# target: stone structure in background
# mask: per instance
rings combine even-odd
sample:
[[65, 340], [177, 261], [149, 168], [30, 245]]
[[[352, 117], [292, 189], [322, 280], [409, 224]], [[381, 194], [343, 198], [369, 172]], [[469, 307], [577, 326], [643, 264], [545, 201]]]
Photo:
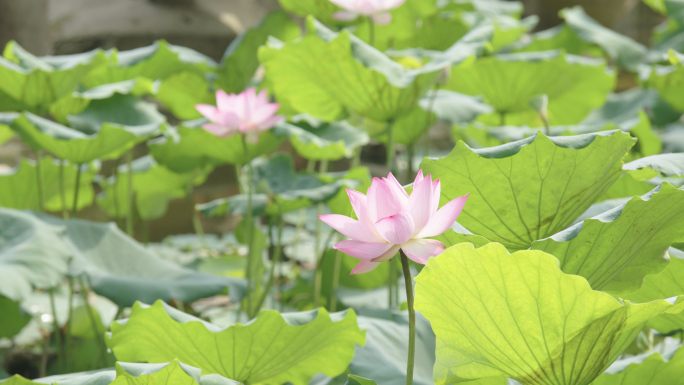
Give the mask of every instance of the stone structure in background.
[[35, 54], [66, 54], [82, 52], [98, 48], [116, 48], [124, 50], [145, 46], [159, 39], [166, 39], [171, 43], [190, 47], [219, 60], [231, 40], [247, 27], [257, 24], [266, 13], [278, 7], [277, 0], [78, 0], [0, 0], [0, 43], [3, 47], [8, 40], [16, 40], [24, 47]]

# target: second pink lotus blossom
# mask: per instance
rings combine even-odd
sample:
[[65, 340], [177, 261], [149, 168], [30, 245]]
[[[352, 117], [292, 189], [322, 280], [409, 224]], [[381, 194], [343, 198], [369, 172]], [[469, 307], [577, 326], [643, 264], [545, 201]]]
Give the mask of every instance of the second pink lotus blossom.
[[203, 104], [196, 105], [196, 109], [209, 121], [203, 128], [219, 137], [224, 138], [239, 133], [245, 134], [248, 142], [254, 143], [258, 142], [258, 133], [270, 129], [285, 118], [283, 116], [275, 115], [280, 106], [276, 103], [269, 103], [266, 89], [257, 94], [255, 88], [250, 88], [239, 94], [227, 94], [222, 90], [216, 91], [216, 106]]

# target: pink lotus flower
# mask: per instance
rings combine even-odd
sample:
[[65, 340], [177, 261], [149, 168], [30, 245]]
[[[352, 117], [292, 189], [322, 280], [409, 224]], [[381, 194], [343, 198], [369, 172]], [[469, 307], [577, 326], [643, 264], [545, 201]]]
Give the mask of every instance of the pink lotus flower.
[[391, 22], [392, 18], [391, 14], [388, 11], [396, 8], [402, 5], [406, 0], [329, 0], [335, 4], [346, 10], [337, 12], [333, 16], [335, 19], [340, 20], [347, 21], [356, 19], [359, 15], [369, 16], [375, 24], [385, 25]]
[[440, 180], [432, 181], [430, 174], [424, 178], [421, 169], [414, 182], [412, 194], [409, 196], [391, 173], [385, 179], [374, 178], [366, 196], [357, 191], [347, 190], [350, 200], [358, 221], [342, 215], [332, 214], [318, 216], [321, 220], [351, 239], [336, 243], [334, 248], [362, 261], [353, 269], [352, 274], [366, 273], [374, 269], [382, 262], [391, 260], [401, 248], [408, 258], [420, 264], [426, 264], [429, 258], [441, 254], [445, 247], [442, 242], [425, 238], [440, 235], [450, 228], [454, 223], [465, 205], [468, 195], [454, 199], [438, 210], [440, 195]]
[[255, 88], [250, 88], [239, 94], [227, 94], [222, 90], [216, 91], [216, 98], [217, 106], [199, 104], [195, 106], [198, 111], [211, 122], [201, 126], [206, 130], [222, 138], [231, 136], [239, 132], [247, 135], [247, 141], [251, 143], [258, 143], [258, 133], [270, 129], [285, 118], [275, 114], [279, 107], [278, 103], [269, 103], [266, 90], [262, 90], [257, 96]]

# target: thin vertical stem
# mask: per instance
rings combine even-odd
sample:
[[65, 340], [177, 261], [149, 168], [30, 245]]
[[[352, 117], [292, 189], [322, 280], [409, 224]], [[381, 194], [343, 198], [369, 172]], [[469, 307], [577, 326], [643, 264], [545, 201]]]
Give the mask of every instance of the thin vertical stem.
[[[318, 220], [317, 219], [316, 224], [315, 249], [316, 255], [320, 255], [317, 261], [315, 273], [314, 292], [314, 307], [318, 307], [320, 305], [320, 301], [322, 282], [322, 261], [325, 251], [327, 243], [321, 245], [323, 228], [322, 221]], [[319, 173], [326, 173], [328, 170], [328, 160], [321, 160], [319, 168]], [[317, 205], [318, 216], [323, 215], [324, 206], [322, 203]]]
[[126, 222], [126, 231], [129, 236], [133, 238], [134, 232], [134, 212], [135, 200], [133, 184], [133, 172], [132, 168], [133, 156], [133, 149], [126, 154], [127, 170], [127, 190], [128, 208]]
[[410, 269], [407, 256], [400, 249], [401, 260], [402, 266], [406, 289], [409, 317], [409, 343], [408, 348], [407, 371], [406, 385], [413, 385], [413, 377], [415, 354], [415, 320], [414, 299], [412, 281]]
[[65, 348], [65, 356], [67, 367], [67, 371], [70, 371], [69, 363], [70, 363], [69, 355], [70, 351], [70, 341], [71, 327], [73, 319], [73, 310], [74, 288], [74, 280], [72, 276], [68, 277], [69, 283], [69, 293], [68, 314], [68, 318], [65, 330], [64, 340]]
[[386, 162], [386, 166], [388, 170], [388, 173], [393, 171], [393, 167], [395, 155], [394, 131], [394, 120], [388, 121], [388, 126], [387, 130], [388, 136], [386, 148], [387, 152]]
[[119, 179], [119, 172], [120, 158], [116, 158], [114, 166], [114, 172], [113, 176], [114, 178], [114, 182], [112, 187], [113, 195], [113, 200], [115, 212], [115, 217], [116, 223], [119, 228], [123, 228], [119, 222], [120, 218], [122, 217], [120, 209], [120, 196], [118, 189], [120, 180]]
[[[394, 141], [394, 120], [387, 121], [388, 126], [387, 130], [388, 136], [386, 148], [387, 153], [386, 164], [387, 169], [390, 174], [392, 171], [392, 167], [394, 163], [395, 152]], [[388, 308], [391, 309], [395, 308], [393, 291], [394, 293], [394, 286], [397, 280], [396, 277], [396, 273], [391, 263], [389, 264], [388, 289]]]
[[64, 359], [64, 348], [62, 338], [62, 333], [57, 316], [56, 306], [55, 303], [54, 288], [49, 290], [49, 298], [52, 316], [53, 318], [53, 332], [56, 338], [57, 361], [61, 371], [63, 371]]
[[415, 148], [414, 143], [412, 143], [407, 146], [407, 158], [408, 156], [407, 170], [406, 181], [409, 182], [413, 180], [414, 176], [414, 164]]
[[143, 243], [146, 247], [149, 243], [149, 225], [147, 221], [141, 218], [140, 219], [141, 226], [142, 232], [142, 237]]
[[504, 112], [500, 112], [500, 126], [505, 126], [506, 124], [506, 113]]
[[80, 182], [82, 171], [82, 164], [77, 164], [77, 168], [76, 175], [74, 190], [74, 197], [72, 207], [72, 217], [76, 217], [77, 216], [78, 206], [78, 202], [80, 187]]
[[98, 359], [102, 359], [105, 364], [106, 360], [103, 354], [106, 352], [106, 346], [104, 346], [104, 340], [102, 336], [98, 336], [100, 333], [100, 328], [98, 328], [96, 320], [94, 315], [93, 310], [88, 300], [88, 296], [89, 288], [85, 284], [82, 276], [79, 276], [78, 279], [80, 288], [80, 292], [86, 309], [86, 312], [90, 321], [92, 330], [93, 330], [95, 340], [97, 341], [101, 348], [100, 350]]
[[339, 278], [341, 266], [341, 257], [342, 253], [339, 251], [337, 251], [335, 257], [334, 265], [332, 286], [329, 303], [329, 311], [333, 312], [337, 311], [337, 299], [335, 294], [336, 290], [339, 286]]
[[280, 212], [278, 215], [278, 230], [275, 250], [274, 255], [272, 260], [272, 264], [269, 276], [266, 287], [263, 291], [257, 303], [255, 310], [255, 314], [258, 313], [261, 308], [266, 297], [269, 293], [274, 283], [276, 266], [279, 264], [282, 254], [282, 234], [284, 225], [283, 220], [282, 214]]
[[439, 87], [436, 83], [432, 88], [432, 92], [430, 96], [428, 110], [426, 116], [426, 125], [427, 127], [424, 134], [424, 138], [425, 142], [424, 147], [424, 152], [423, 156], [428, 156], [430, 147], [430, 127], [431, 129], [433, 119], [432, 112], [437, 95], [437, 91]]
[[62, 216], [65, 220], [69, 218], [68, 211], [66, 202], [65, 181], [64, 171], [65, 165], [65, 160], [60, 158], [59, 171], [59, 189], [61, 205]]
[[36, 169], [37, 183], [39, 202], [39, 208], [41, 212], [45, 212], [45, 196], [43, 183], [42, 170], [42, 150], [35, 150], [36, 165]]
[[246, 189], [247, 199], [247, 210], [246, 214], [247, 236], [248, 254], [247, 267], [247, 281], [248, 286], [247, 299], [247, 314], [251, 316], [252, 312], [252, 292], [255, 288], [253, 286], [254, 282], [253, 271], [254, 261], [252, 261], [253, 225], [252, 200], [253, 180], [253, 172], [248, 145], [246, 139], [246, 135], [241, 136], [246, 161], [247, 171]]
[[375, 27], [371, 17], [368, 17], [367, 19], [369, 26], [369, 45], [373, 47], [375, 47]]
[[359, 167], [361, 162], [362, 149], [361, 145], [354, 150], [354, 154], [353, 157], [351, 161], [350, 168], [354, 168]]

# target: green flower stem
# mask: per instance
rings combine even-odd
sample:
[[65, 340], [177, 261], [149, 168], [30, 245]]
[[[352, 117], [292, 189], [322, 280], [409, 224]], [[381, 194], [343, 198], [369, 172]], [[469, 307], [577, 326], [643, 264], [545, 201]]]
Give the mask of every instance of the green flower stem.
[[337, 299], [335, 294], [336, 290], [339, 286], [339, 278], [341, 266], [341, 262], [342, 254], [340, 251], [337, 251], [335, 256], [333, 276], [332, 288], [329, 301], [329, 311], [333, 312], [337, 311]]
[[134, 199], [133, 178], [132, 162], [133, 160], [133, 149], [127, 153], [127, 158], [126, 160], [128, 168], [128, 184], [127, 188], [128, 196], [128, 209], [126, 223], [126, 231], [129, 236], [133, 238], [134, 228], [134, 207], [135, 203]]
[[272, 260], [272, 264], [267, 284], [262, 293], [259, 299], [255, 308], [255, 314], [257, 314], [263, 305], [266, 297], [269, 293], [274, 283], [276, 266], [279, 264], [281, 258], [282, 252], [282, 235], [284, 224], [283, 218], [280, 212], [277, 217], [278, 217], [278, 230], [275, 250], [274, 255]]
[[42, 173], [42, 150], [35, 150], [36, 165], [37, 183], [39, 202], [39, 208], [41, 212], [45, 212], [45, 198], [43, 182]]
[[121, 160], [120, 158], [116, 158], [115, 162], [113, 170], [114, 170], [114, 183], [112, 188], [113, 194], [113, 199], [115, 212], [116, 222], [117, 226], [121, 229], [123, 229], [123, 225], [119, 222], [122, 217], [120, 209], [120, 198], [118, 190], [119, 182], [120, 182], [119, 177], [119, 167]]
[[[388, 135], [386, 148], [387, 152], [386, 165], [388, 173], [393, 171], [393, 167], [395, 155], [394, 132], [394, 120], [388, 121], [387, 134]], [[388, 306], [391, 310], [397, 306], [394, 302], [394, 291], [399, 289], [395, 287], [397, 280], [396, 276], [396, 272], [391, 263], [390, 264], [389, 274], [388, 281]]]
[[53, 332], [56, 338], [57, 361], [60, 369], [62, 372], [64, 369], [64, 347], [62, 339], [62, 334], [57, 315], [54, 292], [54, 288], [49, 290], [49, 298], [50, 304], [53, 320]]
[[360, 146], [354, 150], [354, 154], [352, 159], [351, 161], [350, 168], [354, 168], [359, 167], [361, 163], [362, 147]]
[[66, 202], [65, 183], [64, 171], [65, 163], [64, 159], [60, 159], [59, 170], [59, 188], [61, 204], [62, 217], [66, 220], [69, 216]]
[[78, 278], [82, 299], [86, 308], [86, 312], [90, 321], [91, 327], [93, 331], [95, 338], [100, 346], [100, 350], [98, 359], [102, 364], [106, 365], [106, 360], [105, 353], [107, 348], [104, 343], [104, 340], [101, 335], [94, 316], [93, 310], [88, 300], [88, 296], [89, 288], [86, 286], [82, 276], [79, 276]]
[[80, 182], [82, 171], [82, 165], [78, 163], [77, 168], [74, 191], [74, 196], [72, 208], [72, 212], [71, 216], [75, 217], [77, 216], [78, 206], [78, 202], [80, 187]]
[[413, 377], [415, 354], [415, 320], [414, 299], [412, 281], [410, 269], [407, 256], [404, 254], [403, 250], [400, 250], [401, 260], [406, 289], [409, 317], [409, 344], [408, 348], [407, 371], [406, 385], [413, 385]]
[[[322, 225], [322, 221], [318, 220], [316, 222], [315, 252], [321, 256], [317, 260], [315, 273], [314, 292], [314, 307], [318, 307], [320, 305], [320, 301], [322, 282], [322, 261], [327, 244], [330, 242], [330, 238], [325, 244], [321, 244], [323, 227]], [[323, 174], [328, 171], [328, 160], [320, 160], [319, 173]], [[323, 214], [324, 210], [324, 205], [320, 202], [317, 207], [317, 211], [319, 216]]]
[[369, 27], [369, 45], [373, 47], [375, 47], [375, 27], [371, 17], [367, 17], [367, 19]]
[[70, 340], [71, 328], [73, 317], [73, 311], [74, 289], [74, 280], [72, 276], [68, 277], [69, 287], [68, 319], [65, 330], [64, 339], [65, 351], [66, 363], [67, 367], [66, 368], [68, 372], [71, 372], [71, 369], [69, 365], [71, 361], [69, 358], [70, 354]]
[[505, 126], [506, 124], [506, 113], [504, 112], [500, 112], [500, 126]]
[[247, 199], [247, 210], [246, 214], [247, 236], [248, 253], [247, 268], [247, 309], [246, 313], [251, 316], [252, 314], [252, 291], [257, 289], [253, 287], [254, 282], [253, 271], [252, 273], [254, 262], [252, 257], [253, 237], [253, 217], [252, 208], [253, 172], [248, 145], [246, 139], [246, 135], [241, 136], [246, 161], [247, 171], [246, 189]]

